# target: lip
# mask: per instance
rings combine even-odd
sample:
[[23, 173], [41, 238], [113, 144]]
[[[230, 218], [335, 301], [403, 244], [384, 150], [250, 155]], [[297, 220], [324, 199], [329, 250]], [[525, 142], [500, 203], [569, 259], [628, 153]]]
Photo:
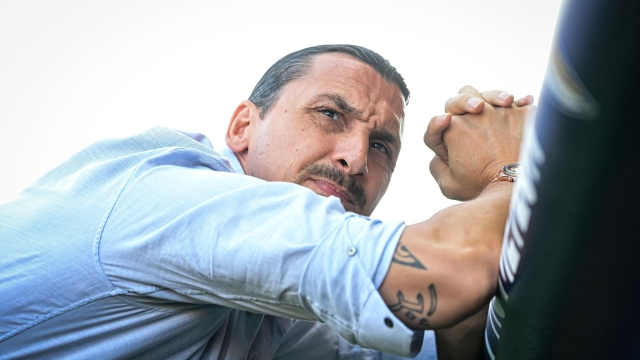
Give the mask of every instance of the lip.
[[329, 196], [332, 195], [337, 197], [342, 200], [354, 205], [352, 198], [348, 192], [343, 188], [333, 182], [329, 180], [323, 179], [311, 179], [325, 196]]

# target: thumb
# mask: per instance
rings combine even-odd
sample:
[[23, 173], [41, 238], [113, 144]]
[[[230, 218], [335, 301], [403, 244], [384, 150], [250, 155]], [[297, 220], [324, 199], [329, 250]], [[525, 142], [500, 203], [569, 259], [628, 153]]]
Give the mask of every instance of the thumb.
[[438, 116], [434, 116], [430, 121], [424, 136], [424, 142], [434, 153], [444, 161], [448, 161], [448, 151], [444, 142], [443, 136], [443, 132], [447, 129], [451, 122], [452, 114], [443, 114]]

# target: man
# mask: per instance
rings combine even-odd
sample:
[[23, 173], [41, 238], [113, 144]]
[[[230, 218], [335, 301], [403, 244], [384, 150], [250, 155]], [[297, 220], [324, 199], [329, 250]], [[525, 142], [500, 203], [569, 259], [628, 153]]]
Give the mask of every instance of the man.
[[[516, 161], [525, 108], [511, 106], [514, 97], [497, 92], [478, 94], [469, 89], [446, 106], [452, 113], [477, 112], [481, 114], [458, 118], [445, 115], [433, 119], [424, 138], [438, 155], [430, 167], [447, 197], [472, 200], [444, 210], [421, 224], [385, 223], [368, 218], [388, 187], [400, 149], [405, 106], [410, 95], [401, 76], [381, 56], [361, 47], [340, 45], [309, 48], [286, 56], [267, 71], [249, 99], [238, 106], [230, 122], [222, 155], [212, 151], [206, 138], [160, 128], [126, 139], [100, 141], [77, 154], [27, 188], [18, 199], [0, 207], [0, 253], [0, 353], [2, 358], [190, 358], [267, 359], [274, 356], [293, 319], [321, 321], [352, 344], [405, 356], [415, 355], [421, 346], [422, 330], [450, 327], [479, 312], [495, 291], [500, 245], [512, 184], [489, 181], [504, 165]], [[437, 336], [443, 355], [465, 356], [477, 350], [477, 340], [459, 348], [454, 342], [465, 341], [466, 322]], [[492, 104], [506, 106], [498, 109], [480, 101], [483, 96]]]

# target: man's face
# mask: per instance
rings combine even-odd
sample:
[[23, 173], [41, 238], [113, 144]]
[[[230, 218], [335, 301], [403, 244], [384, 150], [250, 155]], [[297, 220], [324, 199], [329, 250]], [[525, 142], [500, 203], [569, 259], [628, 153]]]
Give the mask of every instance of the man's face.
[[401, 135], [404, 112], [404, 100], [398, 86], [386, 80], [369, 66], [347, 55], [331, 53], [315, 56], [308, 74], [287, 84], [282, 90], [279, 99], [263, 119], [252, 119], [251, 135], [243, 164], [247, 174], [271, 181], [293, 182], [309, 188], [320, 195], [338, 197], [346, 210], [369, 216], [386, 191], [396, 164], [401, 145]]

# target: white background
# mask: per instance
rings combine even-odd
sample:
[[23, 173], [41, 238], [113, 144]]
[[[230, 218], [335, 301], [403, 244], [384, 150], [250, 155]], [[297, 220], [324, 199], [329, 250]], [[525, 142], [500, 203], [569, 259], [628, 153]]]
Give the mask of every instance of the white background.
[[403, 150], [389, 190], [373, 216], [387, 220], [404, 220], [411, 223], [426, 219], [440, 209], [453, 203], [441, 195], [427, 168], [432, 154], [421, 141], [429, 118], [442, 112], [444, 102], [467, 83], [481, 90], [498, 89], [508, 90], [518, 97], [527, 94], [539, 95], [560, 6], [560, 0], [520, 1], [516, 0], [434, 1], [423, 0], [313, 1], [18, 1], [0, 0], [0, 203], [9, 201], [38, 177], [80, 149], [101, 138], [128, 136], [158, 125], [206, 134], [216, 144], [222, 143], [228, 121], [237, 104], [248, 97], [256, 82], [271, 64], [288, 53], [309, 46], [330, 43], [350, 43], [364, 46], [378, 52], [391, 62], [405, 78], [412, 93], [406, 116]]

